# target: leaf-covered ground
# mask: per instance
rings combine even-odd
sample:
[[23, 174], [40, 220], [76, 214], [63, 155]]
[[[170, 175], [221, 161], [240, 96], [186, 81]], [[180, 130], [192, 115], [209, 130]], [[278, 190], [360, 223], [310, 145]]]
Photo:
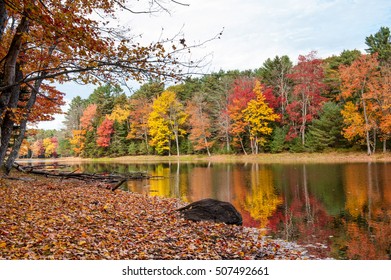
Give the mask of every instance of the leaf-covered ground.
[[[184, 204], [176, 199], [165, 199], [129, 193], [119, 190], [113, 192], [97, 184], [88, 184], [80, 181], [52, 179], [28, 176], [35, 181], [19, 181], [0, 179], [0, 259], [183, 259], [305, 259], [312, 258], [303, 248], [291, 243], [265, 239], [256, 230], [243, 227], [207, 222], [193, 222], [182, 219], [176, 209]], [[20, 176], [27, 178], [25, 174], [13, 173], [15, 177]]]

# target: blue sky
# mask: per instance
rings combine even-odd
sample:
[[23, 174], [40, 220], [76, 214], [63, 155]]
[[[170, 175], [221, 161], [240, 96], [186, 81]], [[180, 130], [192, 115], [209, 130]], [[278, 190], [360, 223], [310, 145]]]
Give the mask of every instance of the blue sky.
[[[209, 39], [224, 29], [221, 39], [212, 41], [193, 53], [197, 58], [210, 53], [212, 60], [205, 72], [237, 69], [242, 70], [259, 68], [267, 58], [272, 58], [278, 55], [288, 55], [294, 62], [300, 54], [307, 54], [313, 50], [317, 51], [319, 57], [324, 58], [347, 49], [366, 50], [365, 37], [375, 33], [383, 26], [391, 27], [391, 1], [379, 0], [374, 1], [354, 0], [180, 0], [190, 6], [174, 6], [171, 14], [160, 14], [159, 16], [137, 15], [130, 18], [126, 16], [121, 17], [121, 22], [125, 25], [131, 27], [135, 34], [143, 34], [142, 38], [146, 41], [155, 40], [162, 34], [162, 27], [164, 37], [174, 36], [181, 28], [188, 42], [199, 42]], [[60, 85], [59, 89], [65, 92], [67, 101], [78, 95], [85, 98], [93, 91], [94, 86], [79, 86], [72, 83]], [[56, 120], [52, 122], [44, 122], [39, 125], [40, 128], [60, 128], [64, 116], [56, 116]]]

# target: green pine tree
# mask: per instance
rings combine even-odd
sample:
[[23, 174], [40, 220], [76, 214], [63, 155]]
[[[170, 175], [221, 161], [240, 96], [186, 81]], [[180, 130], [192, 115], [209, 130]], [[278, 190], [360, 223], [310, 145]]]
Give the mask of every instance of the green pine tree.
[[306, 144], [306, 148], [311, 151], [321, 151], [329, 147], [334, 148], [340, 147], [344, 140], [341, 134], [342, 129], [343, 125], [343, 119], [341, 113], [340, 114], [341, 109], [339, 105], [333, 102], [326, 102], [323, 107], [319, 119], [315, 119], [309, 127], [308, 135], [308, 140]]

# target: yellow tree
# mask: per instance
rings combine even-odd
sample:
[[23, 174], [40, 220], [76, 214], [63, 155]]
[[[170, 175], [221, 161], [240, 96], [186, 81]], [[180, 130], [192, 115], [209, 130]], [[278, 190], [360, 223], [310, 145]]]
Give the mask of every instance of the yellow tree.
[[130, 111], [129, 107], [126, 103], [125, 105], [119, 105], [115, 106], [111, 114], [109, 116], [108, 114], [108, 119], [119, 123], [121, 124], [127, 121], [129, 117]]
[[56, 138], [54, 142], [53, 140], [55, 139], [51, 138], [46, 138], [43, 140], [43, 144], [45, 151], [45, 157], [49, 157], [55, 154], [56, 153], [57, 145], [57, 140]]
[[26, 140], [28, 139], [24, 139], [21, 146], [19, 154], [19, 157], [27, 157], [29, 153], [30, 148], [31, 150], [31, 146], [30, 143]]
[[177, 152], [177, 156], [180, 154], [179, 145], [179, 136], [184, 134], [187, 132], [182, 128], [188, 116], [184, 111], [183, 105], [177, 100], [175, 92], [166, 90], [158, 97], [154, 100], [151, 112], [148, 119], [148, 124], [151, 136], [150, 145], [154, 147], [159, 154], [163, 154], [166, 150], [171, 155], [170, 145], [171, 147], [171, 140], [175, 140]]
[[250, 100], [247, 105], [247, 106], [243, 111], [244, 121], [247, 123], [250, 137], [252, 153], [258, 154], [259, 146], [263, 146], [266, 141], [265, 136], [272, 134], [272, 129], [269, 125], [280, 117], [276, 114], [275, 114], [272, 108], [270, 108], [266, 101], [265, 97], [262, 92], [262, 86], [260, 82], [256, 80], [255, 86], [253, 90], [256, 96], [256, 99]]
[[366, 132], [365, 125], [365, 121], [363, 116], [359, 110], [357, 105], [350, 101], [348, 101], [344, 106], [341, 112], [345, 126], [343, 129], [342, 134], [344, 137], [350, 141], [354, 141], [355, 140], [361, 142], [365, 137]]
[[79, 156], [84, 150], [85, 146], [86, 130], [73, 130], [73, 139], [72, 137], [69, 141], [76, 156]]

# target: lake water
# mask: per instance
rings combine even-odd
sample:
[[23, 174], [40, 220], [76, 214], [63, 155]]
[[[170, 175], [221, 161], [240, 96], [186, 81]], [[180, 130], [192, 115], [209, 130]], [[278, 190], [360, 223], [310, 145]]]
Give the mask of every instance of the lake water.
[[186, 202], [190, 202], [205, 198], [213, 198], [231, 202], [242, 215], [244, 226], [263, 228], [266, 235], [300, 243], [306, 245], [309, 251], [315, 252], [321, 256], [342, 259], [391, 259], [391, 163], [352, 163], [330, 164], [291, 164], [227, 163], [172, 163], [124, 164], [85, 163], [70, 167], [72, 170], [79, 167], [81, 171], [94, 173], [107, 172], [114, 172], [124, 173], [134, 171], [146, 171], [151, 175], [160, 177], [152, 179], [128, 182], [123, 188], [129, 191], [155, 196], [179, 198]]

